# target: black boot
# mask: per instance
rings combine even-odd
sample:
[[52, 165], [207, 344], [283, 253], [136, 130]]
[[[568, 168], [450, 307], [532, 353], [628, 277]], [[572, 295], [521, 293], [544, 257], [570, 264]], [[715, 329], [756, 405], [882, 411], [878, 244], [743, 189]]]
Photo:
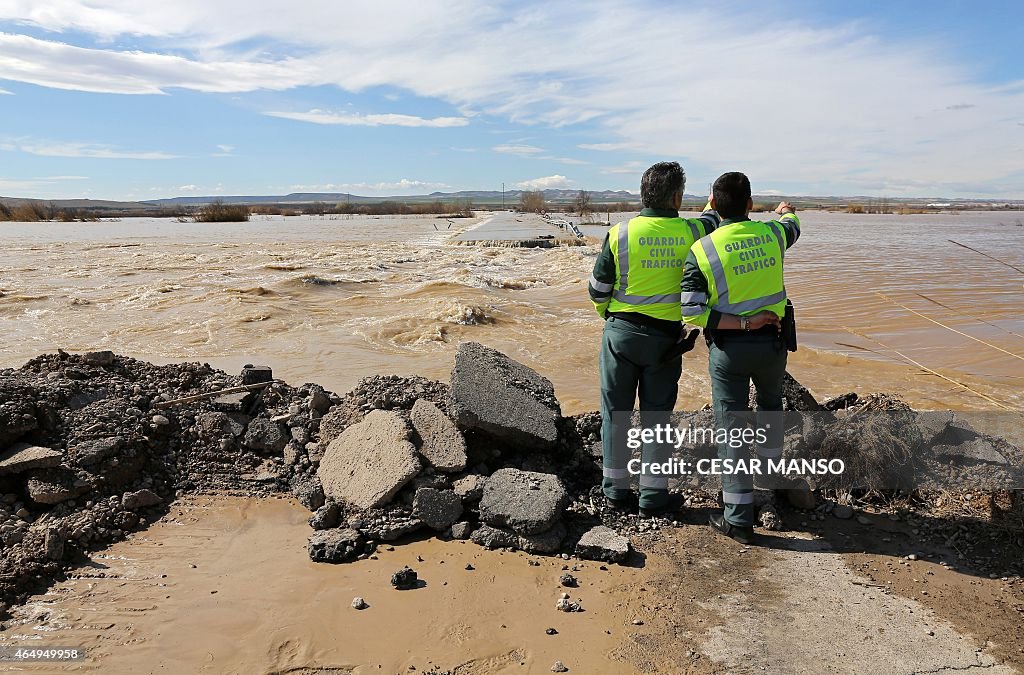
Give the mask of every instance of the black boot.
[[631, 493], [629, 496], [621, 499], [615, 499], [605, 496], [605, 502], [607, 507], [620, 512], [632, 512], [638, 507], [638, 498], [635, 493]]
[[640, 508], [639, 515], [642, 518], [649, 518], [663, 516], [667, 516], [675, 513], [682, 507], [684, 500], [682, 495], [675, 493], [668, 493], [667, 498], [663, 504], [657, 507], [651, 508]]
[[742, 544], [751, 546], [754, 542], [754, 530], [752, 526], [740, 526], [734, 525], [725, 520], [724, 514], [716, 513], [709, 516], [709, 524], [712, 528]]

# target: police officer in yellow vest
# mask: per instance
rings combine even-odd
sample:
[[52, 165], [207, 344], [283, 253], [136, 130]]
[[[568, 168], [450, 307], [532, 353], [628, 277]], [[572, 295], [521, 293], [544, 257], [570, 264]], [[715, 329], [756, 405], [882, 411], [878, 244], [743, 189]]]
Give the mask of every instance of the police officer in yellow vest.
[[[679, 215], [686, 180], [682, 167], [676, 162], [661, 162], [650, 167], [643, 175], [640, 191], [644, 208], [637, 217], [611, 227], [595, 264], [589, 284], [589, 294], [599, 315], [605, 319], [599, 362], [600, 371], [603, 457], [603, 492], [610, 507], [624, 510], [639, 507], [641, 516], [648, 517], [676, 510], [682, 501], [677, 494], [669, 495], [667, 476], [640, 474], [639, 479], [639, 498], [631, 491], [628, 464], [632, 455], [626, 440], [638, 394], [643, 428], [667, 422], [676, 402], [683, 352], [691, 349], [698, 331], [686, 336], [681, 323], [680, 288], [685, 259], [693, 243], [713, 231], [720, 219], [714, 211], [705, 211], [700, 218], [683, 219]], [[671, 449], [667, 445], [643, 444], [642, 463], [665, 462]]]
[[[763, 458], [777, 458], [782, 454], [783, 426], [781, 418], [783, 381], [787, 362], [787, 349], [779, 333], [787, 302], [783, 266], [785, 252], [800, 236], [800, 222], [791, 205], [782, 201], [776, 211], [780, 219], [761, 223], [748, 219], [752, 205], [750, 181], [743, 173], [731, 172], [721, 175], [714, 183], [710, 205], [724, 219], [718, 229], [696, 242], [686, 260], [682, 285], [682, 318], [686, 323], [704, 328], [709, 345], [709, 367], [716, 424], [719, 429], [733, 429], [745, 425], [749, 416], [749, 388], [752, 380], [756, 390], [757, 427], [765, 431], [756, 445], [756, 453]], [[752, 543], [754, 522], [753, 475], [722, 475], [722, 497], [725, 513], [710, 516], [712, 527], [744, 544]], [[750, 458], [748, 445], [719, 443], [719, 458]]]

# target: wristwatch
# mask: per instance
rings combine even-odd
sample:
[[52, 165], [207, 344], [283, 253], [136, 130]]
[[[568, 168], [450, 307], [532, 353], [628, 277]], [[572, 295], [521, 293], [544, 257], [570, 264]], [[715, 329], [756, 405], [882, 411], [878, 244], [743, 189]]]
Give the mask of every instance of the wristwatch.
[[750, 319], [745, 316], [740, 316], [740, 325], [742, 330], [746, 331], [750, 331]]

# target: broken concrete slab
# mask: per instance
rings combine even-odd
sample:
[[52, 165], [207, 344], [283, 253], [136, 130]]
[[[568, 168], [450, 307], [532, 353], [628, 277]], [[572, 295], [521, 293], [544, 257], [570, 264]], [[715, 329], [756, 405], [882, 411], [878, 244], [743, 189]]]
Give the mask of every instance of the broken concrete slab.
[[351, 529], [330, 529], [316, 531], [308, 540], [307, 549], [310, 559], [315, 562], [342, 563], [354, 560], [364, 552], [364, 541], [362, 536], [358, 531]]
[[33, 469], [50, 468], [59, 466], [63, 457], [62, 453], [53, 449], [19, 442], [0, 455], [0, 475], [19, 473]]
[[982, 463], [1004, 465], [1010, 462], [1001, 454], [995, 444], [986, 438], [980, 436], [972, 440], [955, 445], [937, 445], [932, 448], [934, 458], [940, 462], [953, 464], [957, 466], [968, 466]]
[[444, 412], [433, 403], [424, 399], [417, 399], [411, 411], [411, 421], [422, 442], [419, 449], [424, 458], [439, 471], [448, 472], [456, 472], [464, 470], [467, 462], [467, 452], [465, 440], [455, 424]]
[[393, 541], [424, 527], [424, 523], [413, 515], [406, 509], [400, 507], [392, 506], [381, 510], [375, 509], [368, 511], [356, 518], [349, 520], [348, 525], [362, 532], [367, 538], [378, 541]]
[[409, 440], [411, 431], [403, 417], [392, 411], [374, 410], [361, 422], [348, 428], [328, 446], [317, 470], [325, 495], [336, 501], [343, 501], [362, 509], [379, 507], [389, 502], [402, 487], [417, 475], [421, 468], [418, 452]]
[[521, 535], [507, 529], [483, 525], [473, 531], [470, 538], [475, 543], [488, 549], [503, 548], [511, 548], [520, 550], [530, 553], [539, 553], [550, 554], [558, 551], [567, 533], [564, 523], [558, 522], [555, 526], [546, 531], [529, 535]]
[[74, 472], [66, 469], [57, 468], [53, 469], [36, 470], [30, 476], [27, 482], [27, 490], [30, 498], [36, 503], [49, 505], [56, 504], [75, 498], [91, 490], [93, 486], [88, 482], [78, 479]]
[[585, 559], [615, 563], [622, 563], [626, 561], [631, 550], [629, 539], [612, 529], [602, 525], [594, 527], [582, 536], [576, 546], [576, 556]]
[[486, 482], [479, 507], [481, 521], [496, 527], [507, 527], [522, 535], [531, 535], [547, 531], [559, 520], [570, 499], [568, 492], [558, 475], [524, 471], [512, 468], [505, 468], [494, 472]]
[[437, 531], [442, 531], [446, 530], [458, 521], [463, 511], [462, 500], [453, 490], [440, 490], [429, 487], [424, 487], [416, 491], [413, 503], [413, 515], [418, 518], [429, 527]]
[[495, 350], [474, 342], [466, 342], [459, 345], [451, 378], [451, 392], [452, 406], [459, 424], [465, 427], [480, 429], [499, 439], [529, 447], [548, 448], [557, 443], [558, 435], [556, 423], [561, 413], [551, 382], [531, 369]]

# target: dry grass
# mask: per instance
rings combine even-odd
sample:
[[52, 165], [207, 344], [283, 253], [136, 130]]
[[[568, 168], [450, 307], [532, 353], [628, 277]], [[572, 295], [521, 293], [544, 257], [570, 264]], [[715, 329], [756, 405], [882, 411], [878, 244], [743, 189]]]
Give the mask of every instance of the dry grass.
[[96, 215], [83, 209], [69, 208], [62, 209], [57, 207], [52, 203], [45, 203], [38, 201], [30, 201], [14, 206], [0, 202], [0, 221], [27, 222], [41, 222], [57, 220], [64, 222], [94, 221], [98, 219]]

